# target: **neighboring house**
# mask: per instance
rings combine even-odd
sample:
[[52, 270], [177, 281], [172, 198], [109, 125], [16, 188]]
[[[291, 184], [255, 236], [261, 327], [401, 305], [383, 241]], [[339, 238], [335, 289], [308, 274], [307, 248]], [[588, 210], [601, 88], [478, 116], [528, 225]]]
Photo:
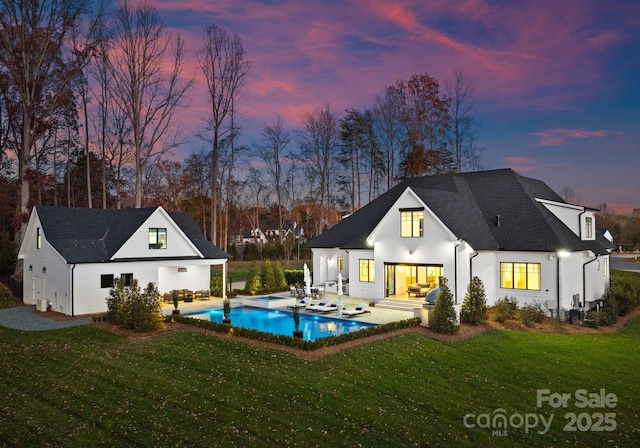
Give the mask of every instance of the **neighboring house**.
[[265, 234], [261, 229], [257, 228], [257, 229], [248, 230], [243, 232], [237, 239], [237, 244], [258, 244], [256, 243], [267, 244], [267, 238]]
[[[39, 300], [47, 300], [53, 310], [70, 316], [105, 312], [107, 296], [115, 278], [124, 276], [127, 280], [137, 279], [142, 289], [151, 281], [164, 293], [176, 289], [210, 290], [210, 265], [223, 265], [231, 256], [204, 238], [192, 217], [187, 213], [168, 213], [161, 207], [119, 210], [34, 206], [18, 256], [23, 262], [24, 304], [37, 304]], [[223, 278], [227, 269], [223, 266]]]
[[266, 236], [269, 240], [277, 242], [279, 239], [281, 232], [284, 238], [292, 238], [295, 240], [304, 240], [304, 231], [300, 225], [294, 220], [285, 220], [283, 224], [283, 230], [281, 231], [277, 229], [269, 229], [264, 232]]
[[581, 308], [589, 309], [602, 297], [609, 282], [609, 251], [613, 246], [596, 230], [594, 209], [568, 203], [541, 181], [521, 176], [510, 169], [495, 170], [407, 179], [309, 242], [306, 247], [312, 248], [314, 284], [335, 282], [339, 271], [349, 282], [349, 295], [378, 301], [387, 297], [406, 298], [424, 294], [438, 286], [438, 276], [445, 276], [457, 304], [462, 303], [471, 277], [477, 276], [483, 281], [489, 306], [504, 297], [515, 297], [520, 304], [537, 303], [550, 310]]

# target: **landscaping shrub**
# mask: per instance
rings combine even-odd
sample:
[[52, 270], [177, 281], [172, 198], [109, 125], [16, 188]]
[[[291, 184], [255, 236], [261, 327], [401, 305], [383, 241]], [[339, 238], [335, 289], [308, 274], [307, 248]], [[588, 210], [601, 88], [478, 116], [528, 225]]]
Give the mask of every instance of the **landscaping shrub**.
[[253, 263], [250, 268], [247, 278], [246, 283], [245, 290], [253, 294], [260, 291], [262, 288], [261, 284], [261, 280], [260, 269], [256, 263]]
[[526, 326], [531, 327], [535, 323], [540, 323], [544, 320], [545, 314], [540, 304], [536, 303], [537, 304], [530, 304], [523, 306], [520, 310], [520, 319]]
[[276, 285], [275, 276], [271, 262], [268, 258], [262, 265], [261, 270], [261, 290], [272, 291], [276, 289]]
[[287, 290], [288, 286], [283, 270], [281, 263], [278, 261], [273, 264], [273, 269], [275, 280], [276, 285], [276, 289], [280, 289]]
[[162, 327], [163, 320], [158, 290], [153, 283], [149, 283], [142, 293], [135, 278], [130, 286], [125, 286], [125, 279], [122, 277], [114, 280], [114, 285], [110, 290], [107, 300], [107, 320], [131, 330], [142, 332], [153, 331]]
[[223, 281], [221, 277], [211, 277], [210, 286], [210, 291], [213, 296], [218, 297], [222, 297], [223, 295]]
[[495, 312], [495, 320], [500, 323], [503, 323], [507, 320], [513, 318], [517, 309], [517, 300], [513, 297], [509, 298], [505, 296], [503, 299], [499, 299], [496, 303], [494, 308]]
[[484, 286], [481, 280], [476, 275], [468, 286], [461, 310], [461, 321], [473, 325], [478, 325], [485, 322], [487, 319], [487, 311], [486, 296]]
[[287, 284], [291, 286], [302, 287], [304, 284], [304, 270], [284, 270], [284, 274]]
[[605, 301], [607, 297], [611, 300], [610, 304], [614, 304], [616, 308], [616, 315], [623, 316], [627, 314], [640, 304], [640, 275], [634, 272], [616, 271], [611, 274], [610, 285], [606, 292]]
[[453, 296], [447, 284], [446, 278], [442, 277], [440, 279], [440, 290], [436, 297], [433, 310], [429, 314], [429, 327], [434, 331], [441, 333], [453, 334], [457, 332], [458, 328], [456, 321], [456, 314], [453, 305]]

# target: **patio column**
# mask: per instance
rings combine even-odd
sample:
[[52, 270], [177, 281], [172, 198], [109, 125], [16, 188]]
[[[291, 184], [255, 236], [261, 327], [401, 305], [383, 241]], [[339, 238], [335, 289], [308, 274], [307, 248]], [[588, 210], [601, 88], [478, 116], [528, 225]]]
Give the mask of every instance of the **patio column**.
[[227, 273], [227, 260], [225, 260], [223, 264], [222, 273], [222, 277], [223, 287], [222, 291], [223, 291], [222, 295], [225, 300], [227, 296], [226, 286], [227, 287], [226, 283]]

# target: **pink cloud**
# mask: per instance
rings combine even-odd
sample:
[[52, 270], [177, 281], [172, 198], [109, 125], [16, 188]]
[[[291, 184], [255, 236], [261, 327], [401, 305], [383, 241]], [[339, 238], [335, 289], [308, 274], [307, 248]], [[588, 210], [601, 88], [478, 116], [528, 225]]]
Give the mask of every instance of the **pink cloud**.
[[533, 135], [540, 137], [539, 146], [559, 146], [565, 143], [568, 138], [601, 138], [607, 136], [607, 131], [601, 130], [571, 129], [558, 128], [554, 129], [550, 129], [539, 132], [531, 133]]

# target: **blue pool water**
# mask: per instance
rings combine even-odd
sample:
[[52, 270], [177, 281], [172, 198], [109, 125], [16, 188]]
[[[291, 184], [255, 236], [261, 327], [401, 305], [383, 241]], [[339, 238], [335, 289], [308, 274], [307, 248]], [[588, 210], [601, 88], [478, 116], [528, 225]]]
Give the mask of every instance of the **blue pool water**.
[[[257, 308], [253, 307], [239, 307], [232, 309], [229, 317], [234, 327], [243, 327], [283, 335], [292, 336], [294, 329], [294, 321], [290, 311]], [[300, 328], [303, 332], [304, 340], [310, 340], [347, 333], [374, 326], [376, 325], [355, 321], [336, 319], [324, 316], [300, 313]], [[219, 323], [222, 323], [222, 310], [216, 309], [208, 311], [186, 315], [190, 317], [204, 319]]]

